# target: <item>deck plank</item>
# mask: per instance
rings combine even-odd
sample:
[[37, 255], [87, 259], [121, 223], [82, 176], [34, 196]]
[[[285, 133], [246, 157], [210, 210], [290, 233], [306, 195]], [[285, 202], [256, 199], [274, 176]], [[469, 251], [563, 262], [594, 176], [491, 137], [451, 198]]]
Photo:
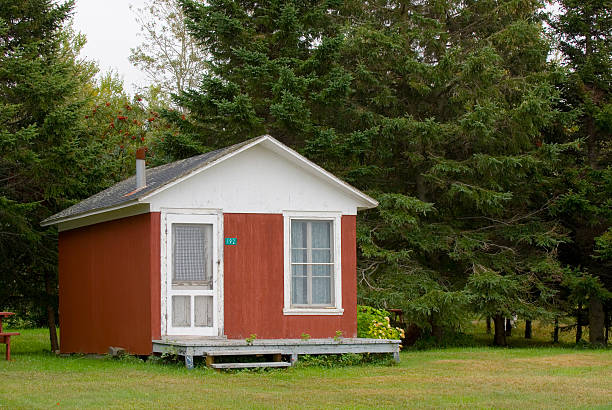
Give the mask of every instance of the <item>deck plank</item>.
[[207, 356], [221, 356], [242, 355], [269, 355], [282, 354], [281, 350], [218, 350], [216, 351], [206, 351], [205, 354]]
[[288, 362], [254, 362], [250, 363], [214, 363], [209, 366], [215, 369], [232, 369], [255, 368], [263, 368], [267, 367], [280, 368], [289, 367], [292, 365]]

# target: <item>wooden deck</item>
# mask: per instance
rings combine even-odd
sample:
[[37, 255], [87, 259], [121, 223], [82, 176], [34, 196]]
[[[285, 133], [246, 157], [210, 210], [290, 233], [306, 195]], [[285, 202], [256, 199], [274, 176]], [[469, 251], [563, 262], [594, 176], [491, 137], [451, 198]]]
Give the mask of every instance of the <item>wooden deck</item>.
[[186, 367], [193, 368], [193, 358], [197, 356], [264, 355], [280, 354], [291, 358], [291, 365], [297, 361], [299, 355], [312, 354], [376, 353], [392, 353], [396, 362], [399, 362], [399, 350], [400, 340], [356, 338], [341, 338], [336, 340], [332, 338], [303, 340], [299, 339], [256, 339], [252, 343], [248, 343], [244, 340], [217, 338], [208, 338], [184, 336], [173, 336], [153, 341], [153, 353], [170, 353], [185, 356]]

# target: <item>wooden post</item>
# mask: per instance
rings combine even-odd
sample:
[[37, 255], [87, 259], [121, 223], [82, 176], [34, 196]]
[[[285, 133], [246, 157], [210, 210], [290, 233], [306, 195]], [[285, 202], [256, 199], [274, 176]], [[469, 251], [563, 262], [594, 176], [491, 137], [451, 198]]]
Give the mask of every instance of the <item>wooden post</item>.
[[6, 344], [6, 360], [8, 361], [12, 360], [10, 358], [10, 336], [4, 336], [4, 341]]
[[206, 358], [206, 366], [209, 367], [213, 364], [214, 364], [214, 356], [207, 355]]
[[187, 369], [192, 369], [194, 368], [193, 355], [189, 355], [187, 354], [184, 356], [185, 360], [185, 364]]

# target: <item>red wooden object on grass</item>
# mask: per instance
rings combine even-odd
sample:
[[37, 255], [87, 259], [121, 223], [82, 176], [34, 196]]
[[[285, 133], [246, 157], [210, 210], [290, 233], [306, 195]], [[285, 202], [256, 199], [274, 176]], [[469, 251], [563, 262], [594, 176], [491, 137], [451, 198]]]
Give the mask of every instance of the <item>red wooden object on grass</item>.
[[15, 314], [11, 312], [0, 312], [0, 344], [6, 344], [6, 360], [10, 362], [10, 340], [11, 336], [21, 335], [20, 333], [14, 332], [3, 332], [2, 327], [2, 322], [3, 318]]

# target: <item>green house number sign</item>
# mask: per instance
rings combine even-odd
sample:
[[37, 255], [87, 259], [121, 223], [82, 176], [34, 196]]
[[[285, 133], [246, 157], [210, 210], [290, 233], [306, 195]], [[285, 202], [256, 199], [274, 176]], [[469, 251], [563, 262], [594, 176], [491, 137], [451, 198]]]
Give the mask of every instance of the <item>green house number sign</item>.
[[225, 245], [237, 245], [237, 238], [225, 238]]

